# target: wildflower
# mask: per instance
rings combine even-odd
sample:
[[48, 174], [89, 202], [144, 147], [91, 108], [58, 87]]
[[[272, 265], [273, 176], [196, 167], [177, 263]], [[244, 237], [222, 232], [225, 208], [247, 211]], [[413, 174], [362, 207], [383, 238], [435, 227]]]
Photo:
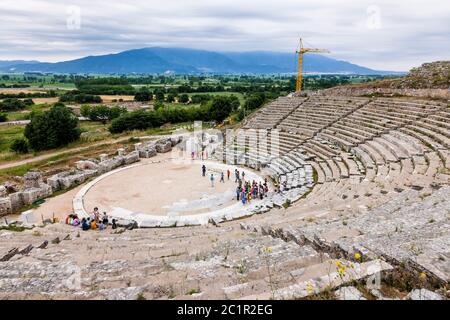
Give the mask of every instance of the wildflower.
[[341, 265], [341, 261], [339, 260], [338, 259], [335, 263], [337, 267], [340, 267]]
[[306, 288], [307, 292], [310, 294], [314, 292], [314, 286], [309, 282], [308, 281]]
[[355, 256], [355, 259], [359, 261], [361, 258], [361, 254], [359, 253], [355, 253], [354, 258]]
[[270, 253], [272, 252], [272, 247], [270, 246], [266, 247], [265, 246], [264, 251]]
[[424, 272], [423, 271], [420, 275], [421, 278], [424, 279], [427, 277], [426, 273]]

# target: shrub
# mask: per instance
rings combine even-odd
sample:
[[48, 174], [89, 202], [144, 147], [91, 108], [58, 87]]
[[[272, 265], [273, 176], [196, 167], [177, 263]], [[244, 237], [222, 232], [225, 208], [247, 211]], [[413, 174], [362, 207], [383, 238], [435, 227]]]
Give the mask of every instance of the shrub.
[[24, 138], [18, 138], [13, 141], [10, 147], [10, 149], [14, 152], [19, 154], [23, 154], [28, 153], [29, 149], [28, 141]]
[[155, 99], [158, 101], [163, 101], [164, 99], [165, 94], [165, 90], [161, 88], [157, 88], [159, 89], [156, 89], [154, 93], [155, 93]]
[[83, 105], [80, 110], [82, 116], [88, 118], [93, 121], [101, 121], [104, 123], [113, 119], [117, 118], [122, 114], [127, 112], [127, 108], [116, 106], [110, 108], [104, 105], [92, 106], [87, 105]]
[[164, 104], [160, 101], [156, 101], [153, 106], [155, 111], [160, 109], [164, 107]]
[[31, 105], [33, 105], [33, 101], [30, 99], [21, 100], [19, 99], [8, 98], [0, 102], [0, 111], [8, 111], [21, 110]]
[[109, 109], [109, 120], [112, 120], [117, 118], [128, 111], [127, 110], [125, 107], [115, 106], [114, 106]]
[[82, 105], [80, 109], [80, 113], [83, 117], [88, 118], [89, 118], [91, 107], [90, 105]]
[[83, 103], [101, 103], [102, 101], [101, 97], [97, 95], [96, 95], [81, 93], [79, 91], [73, 90], [62, 95], [59, 99], [60, 102], [64, 102]]
[[266, 97], [265, 97], [264, 93], [259, 93], [251, 95], [246, 101], [244, 106], [246, 110], [253, 110], [257, 109], [263, 105], [265, 101]]
[[100, 121], [104, 122], [104, 123], [110, 119], [110, 110], [107, 106], [103, 105], [99, 105], [97, 106], [91, 107], [89, 111], [89, 119], [93, 121]]
[[188, 107], [164, 107], [158, 100], [155, 104], [155, 111], [149, 111], [139, 110], [123, 114], [117, 118], [113, 120], [109, 129], [111, 133], [117, 133], [134, 130], [142, 130], [154, 127], [158, 127], [165, 123], [175, 123], [198, 120], [207, 121], [222, 121], [226, 118], [239, 107], [239, 100], [234, 96], [227, 97], [225, 96], [218, 96], [208, 103], [204, 104], [199, 107], [194, 106]]
[[195, 104], [200, 104], [204, 102], [206, 102], [212, 99], [212, 96], [207, 94], [194, 94], [196, 95], [192, 95], [191, 100], [192, 103]]
[[156, 125], [160, 126], [163, 122], [158, 117], [156, 112], [149, 112], [142, 110], [139, 110], [127, 113], [126, 113], [117, 118], [113, 120], [109, 129], [111, 133], [118, 133], [126, 131], [137, 130], [143, 130], [151, 127]]
[[166, 101], [170, 103], [176, 102], [175, 101], [176, 95], [173, 93], [169, 93], [167, 96], [167, 97]]
[[0, 122], [5, 122], [9, 119], [8, 118], [6, 113], [1, 113], [0, 111]]
[[81, 131], [78, 126], [78, 119], [71, 109], [60, 103], [56, 103], [49, 111], [41, 112], [31, 112], [31, 122], [25, 127], [25, 137], [28, 139], [30, 147], [34, 150], [45, 150], [55, 148], [66, 145], [78, 139], [81, 133]]
[[179, 101], [181, 103], [188, 103], [189, 101], [189, 96], [186, 94], [182, 94], [181, 96], [180, 94]]
[[127, 79], [123, 77], [110, 77], [88, 78], [79, 77], [75, 80], [75, 84], [78, 90], [82, 93], [94, 95], [99, 95], [103, 94], [108, 95], [135, 95], [135, 89], [129, 84]]

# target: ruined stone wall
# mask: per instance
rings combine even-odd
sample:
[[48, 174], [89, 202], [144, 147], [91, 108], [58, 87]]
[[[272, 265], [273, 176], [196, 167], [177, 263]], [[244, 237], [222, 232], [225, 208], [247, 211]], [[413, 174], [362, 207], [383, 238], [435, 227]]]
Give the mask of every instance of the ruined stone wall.
[[16, 192], [8, 193], [7, 188], [0, 185], [0, 216], [4, 216], [18, 211], [26, 206], [32, 205], [36, 200], [45, 198], [57, 191], [70, 189], [85, 182], [93, 177], [98, 176], [124, 165], [128, 165], [138, 161], [141, 158], [147, 158], [155, 156], [159, 153], [163, 153], [171, 151], [172, 147], [176, 145], [182, 141], [182, 136], [162, 139], [155, 142], [151, 142], [143, 144], [139, 143], [135, 145], [135, 150], [128, 153], [123, 149], [118, 149], [117, 155], [110, 158], [105, 154], [101, 155], [99, 159], [89, 159], [76, 162], [76, 167], [71, 170], [58, 173], [47, 178], [45, 184], [41, 172], [31, 171], [24, 175], [23, 180], [23, 188]]

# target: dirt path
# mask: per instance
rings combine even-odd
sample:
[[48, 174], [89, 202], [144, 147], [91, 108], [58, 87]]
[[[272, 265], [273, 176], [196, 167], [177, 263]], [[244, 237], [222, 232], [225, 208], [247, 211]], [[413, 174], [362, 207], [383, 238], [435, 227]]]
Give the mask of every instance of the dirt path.
[[[21, 160], [0, 164], [0, 170], [6, 169], [18, 166], [32, 163], [48, 159], [63, 154], [77, 152], [89, 149], [90, 148], [104, 145], [108, 145], [122, 142], [126, 141], [131, 137], [126, 137], [113, 140], [107, 140], [92, 144], [88, 146], [77, 147], [72, 149], [64, 150], [59, 151], [45, 154], [38, 156]], [[164, 136], [153, 136], [151, 137], [157, 139]]]

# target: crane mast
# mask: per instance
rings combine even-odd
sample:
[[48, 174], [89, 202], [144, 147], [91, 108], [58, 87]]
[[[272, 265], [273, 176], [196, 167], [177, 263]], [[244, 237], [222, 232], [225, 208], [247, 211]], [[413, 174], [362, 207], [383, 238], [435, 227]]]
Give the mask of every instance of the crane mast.
[[330, 51], [326, 49], [308, 48], [303, 47], [303, 42], [301, 38], [300, 39], [299, 50], [296, 51], [296, 54], [298, 54], [298, 71], [296, 83], [296, 92], [300, 92], [302, 88], [303, 68], [303, 54], [305, 53], [312, 52], [329, 53]]

